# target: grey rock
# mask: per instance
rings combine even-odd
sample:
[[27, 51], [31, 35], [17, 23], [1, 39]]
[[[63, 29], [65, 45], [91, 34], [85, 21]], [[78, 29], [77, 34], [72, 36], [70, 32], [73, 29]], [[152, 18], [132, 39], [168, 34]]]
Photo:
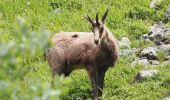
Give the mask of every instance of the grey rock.
[[58, 14], [62, 12], [63, 11], [59, 8], [55, 9], [53, 11], [54, 14]]
[[129, 39], [126, 37], [122, 37], [120, 41], [118, 42], [120, 47], [120, 48], [125, 49], [130, 49], [131, 47], [130, 48], [131, 43]]
[[157, 52], [160, 50], [155, 47], [147, 47], [149, 48], [145, 48], [141, 51], [140, 58], [145, 58], [149, 60], [157, 60]]
[[170, 28], [169, 30], [168, 28], [164, 30], [164, 33], [162, 42], [164, 42], [166, 44], [170, 44]]
[[119, 54], [121, 57], [130, 56], [136, 56], [135, 51], [132, 49], [121, 49], [119, 53]]
[[152, 65], [159, 65], [161, 63], [159, 61], [155, 60], [149, 60], [149, 63]]
[[170, 55], [166, 57], [165, 58], [166, 61], [170, 61]]
[[162, 0], [151, 0], [150, 4], [150, 8], [155, 8], [159, 5], [161, 4]]
[[148, 59], [138, 59], [140, 60], [136, 60], [132, 62], [132, 66], [139, 64], [142, 65], [148, 65], [149, 63]]
[[160, 42], [162, 42], [164, 33], [164, 24], [161, 22], [159, 22], [150, 27], [148, 35], [149, 39], [155, 43], [156, 45], [160, 45]]
[[129, 39], [130, 38], [125, 37], [122, 37], [121, 42], [128, 43], [130, 46], [131, 44], [131, 43]]
[[170, 100], [170, 97], [166, 97], [161, 100]]
[[141, 71], [136, 75], [135, 80], [142, 81], [146, 78], [155, 76], [158, 72], [158, 70], [144, 70], [142, 71]]
[[120, 41], [118, 42], [120, 49], [131, 49], [130, 45], [127, 43], [125, 43]]
[[170, 50], [170, 44], [163, 44], [165, 45], [160, 45], [158, 48], [161, 50], [165, 51], [166, 53], [166, 51], [169, 52]]

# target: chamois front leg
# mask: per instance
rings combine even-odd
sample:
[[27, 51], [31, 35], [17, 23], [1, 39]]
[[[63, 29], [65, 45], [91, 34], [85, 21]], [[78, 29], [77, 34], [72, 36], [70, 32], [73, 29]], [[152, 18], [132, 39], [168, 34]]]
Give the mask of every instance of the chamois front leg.
[[97, 80], [97, 72], [94, 66], [88, 66], [87, 69], [88, 74], [91, 81], [93, 93], [94, 93], [93, 98], [94, 100], [98, 100], [98, 93]]
[[106, 71], [107, 71], [108, 67], [102, 67], [98, 69], [97, 72], [98, 86], [98, 95], [101, 96], [102, 96], [103, 87], [104, 83], [104, 79]]

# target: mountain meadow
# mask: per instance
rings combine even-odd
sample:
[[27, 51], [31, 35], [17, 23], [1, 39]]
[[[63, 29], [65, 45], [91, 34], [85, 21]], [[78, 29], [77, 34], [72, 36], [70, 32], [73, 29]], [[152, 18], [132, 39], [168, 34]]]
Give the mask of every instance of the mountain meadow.
[[[52, 79], [50, 66], [44, 56], [45, 52], [54, 45], [51, 41], [53, 36], [58, 32], [64, 31], [69, 32], [91, 32], [91, 26], [89, 23], [84, 17], [88, 15], [94, 20], [97, 12], [100, 19], [108, 7], [109, 9], [108, 15], [106, 19], [106, 26], [113, 34], [119, 42], [120, 56], [114, 67], [109, 68], [105, 76], [105, 83], [101, 100], [170, 100], [170, 46], [169, 46], [169, 50], [165, 51], [161, 50], [155, 51], [154, 55], [155, 59], [149, 59], [150, 56], [143, 56], [144, 49], [150, 47], [161, 47], [157, 45], [158, 41], [153, 41], [149, 40], [151, 36], [150, 35], [148, 40], [144, 39], [143, 40], [144, 34], [153, 33], [158, 31], [151, 31], [150, 27], [155, 25], [156, 23], [164, 25], [163, 27], [158, 29], [167, 30], [162, 32], [168, 32], [169, 36], [166, 41], [170, 41], [170, 18], [168, 21], [167, 12], [168, 7], [170, 4], [170, 0], [92, 0], [0, 0], [0, 99], [3, 100], [88, 100], [92, 100], [91, 83], [86, 70], [82, 69], [73, 71], [68, 77], [60, 76], [56, 75], [53, 88], [50, 84]], [[170, 42], [163, 42], [164, 47], [168, 47]], [[165, 56], [169, 56], [165, 61]], [[145, 73], [148, 69], [150, 71]], [[151, 2], [155, 2], [152, 5]], [[170, 9], [169, 11], [169, 17], [170, 15]], [[147, 73], [151, 72], [151, 74]]]

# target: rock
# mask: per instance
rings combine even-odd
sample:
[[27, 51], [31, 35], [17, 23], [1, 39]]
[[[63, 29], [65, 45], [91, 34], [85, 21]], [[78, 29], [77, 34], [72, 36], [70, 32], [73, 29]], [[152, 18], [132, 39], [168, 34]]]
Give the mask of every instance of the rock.
[[128, 56], [136, 56], [135, 51], [132, 49], [122, 49], [121, 51], [120, 49], [119, 55], [123, 57]]
[[149, 38], [150, 41], [152, 41], [157, 45], [166, 44], [170, 44], [170, 28], [166, 28], [162, 22], [159, 22], [150, 27], [149, 31], [148, 36], [145, 34], [144, 33], [143, 38], [147, 40]]
[[170, 23], [170, 6], [169, 6], [166, 13], [166, 16], [168, 19]]
[[141, 60], [136, 60], [132, 62], [132, 66], [139, 64], [142, 65], [148, 65], [149, 64], [148, 59], [139, 59]]
[[168, 97], [166, 97], [161, 100], [170, 100], [170, 98]]
[[120, 47], [120, 48], [125, 49], [130, 49], [131, 47], [130, 48], [131, 43], [129, 39], [126, 37], [122, 37], [122, 39], [118, 42]]
[[165, 29], [164, 32], [162, 43], [163, 42], [166, 44], [170, 44], [170, 29]]
[[150, 4], [150, 8], [155, 8], [159, 5], [161, 4], [162, 0], [151, 0]]
[[122, 37], [121, 42], [128, 43], [130, 46], [131, 44], [130, 40], [126, 37]]
[[150, 27], [149, 33], [148, 34], [149, 40], [153, 41], [156, 45], [160, 45], [160, 43], [163, 39], [164, 31], [164, 24], [161, 22], [159, 22]]
[[120, 48], [123, 49], [131, 49], [130, 45], [126, 43], [119, 41], [118, 43]]
[[158, 72], [158, 70], [145, 70], [141, 71], [136, 75], [135, 80], [138, 81], [142, 81], [146, 78], [155, 76]]
[[166, 52], [169, 52], [170, 50], [170, 44], [166, 44], [165, 45], [161, 45], [158, 47], [161, 51], [162, 50]]
[[149, 60], [157, 60], [157, 51], [160, 51], [155, 47], [147, 47], [149, 48], [145, 48], [141, 51], [140, 58], [145, 58]]
[[170, 61], [170, 55], [166, 57], [165, 58], [166, 61]]
[[159, 65], [161, 63], [159, 61], [155, 60], [149, 60], [149, 63], [152, 65]]

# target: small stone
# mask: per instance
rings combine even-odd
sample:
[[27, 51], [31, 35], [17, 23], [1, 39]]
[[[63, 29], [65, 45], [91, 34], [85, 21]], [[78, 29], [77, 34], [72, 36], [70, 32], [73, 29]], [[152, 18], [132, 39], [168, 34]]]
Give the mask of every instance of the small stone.
[[158, 73], [158, 70], [142, 70], [144, 71], [140, 71], [135, 78], [136, 81], [143, 81], [145, 79], [143, 78], [152, 77]]
[[27, 2], [25, 3], [29, 6], [31, 3], [30, 2]]
[[161, 63], [159, 61], [155, 60], [150, 60], [149, 63], [153, 65], [159, 65]]
[[161, 4], [162, 0], [151, 0], [150, 4], [150, 8], [155, 8], [159, 5]]
[[57, 8], [53, 10], [54, 15], [55, 14], [58, 14], [62, 12], [63, 11], [59, 8]]
[[130, 56], [136, 56], [135, 51], [131, 49], [124, 49], [120, 50], [119, 54], [121, 57]]
[[141, 60], [136, 60], [132, 62], [132, 66], [139, 64], [142, 65], [148, 65], [149, 64], [148, 59], [139, 59]]
[[127, 44], [131, 45], [131, 43], [129, 39], [130, 38], [124, 37], [122, 37], [121, 42], [127, 43]]
[[122, 37], [120, 41], [118, 42], [120, 47], [120, 48], [125, 49], [130, 49], [131, 47], [130, 48], [131, 43], [129, 39], [126, 37]]
[[161, 45], [160, 44], [159, 49], [165, 51], [170, 51], [170, 44], [163, 44], [165, 45]]
[[119, 41], [118, 43], [120, 48], [123, 49], [131, 49], [130, 45], [127, 43], [126, 43]]

